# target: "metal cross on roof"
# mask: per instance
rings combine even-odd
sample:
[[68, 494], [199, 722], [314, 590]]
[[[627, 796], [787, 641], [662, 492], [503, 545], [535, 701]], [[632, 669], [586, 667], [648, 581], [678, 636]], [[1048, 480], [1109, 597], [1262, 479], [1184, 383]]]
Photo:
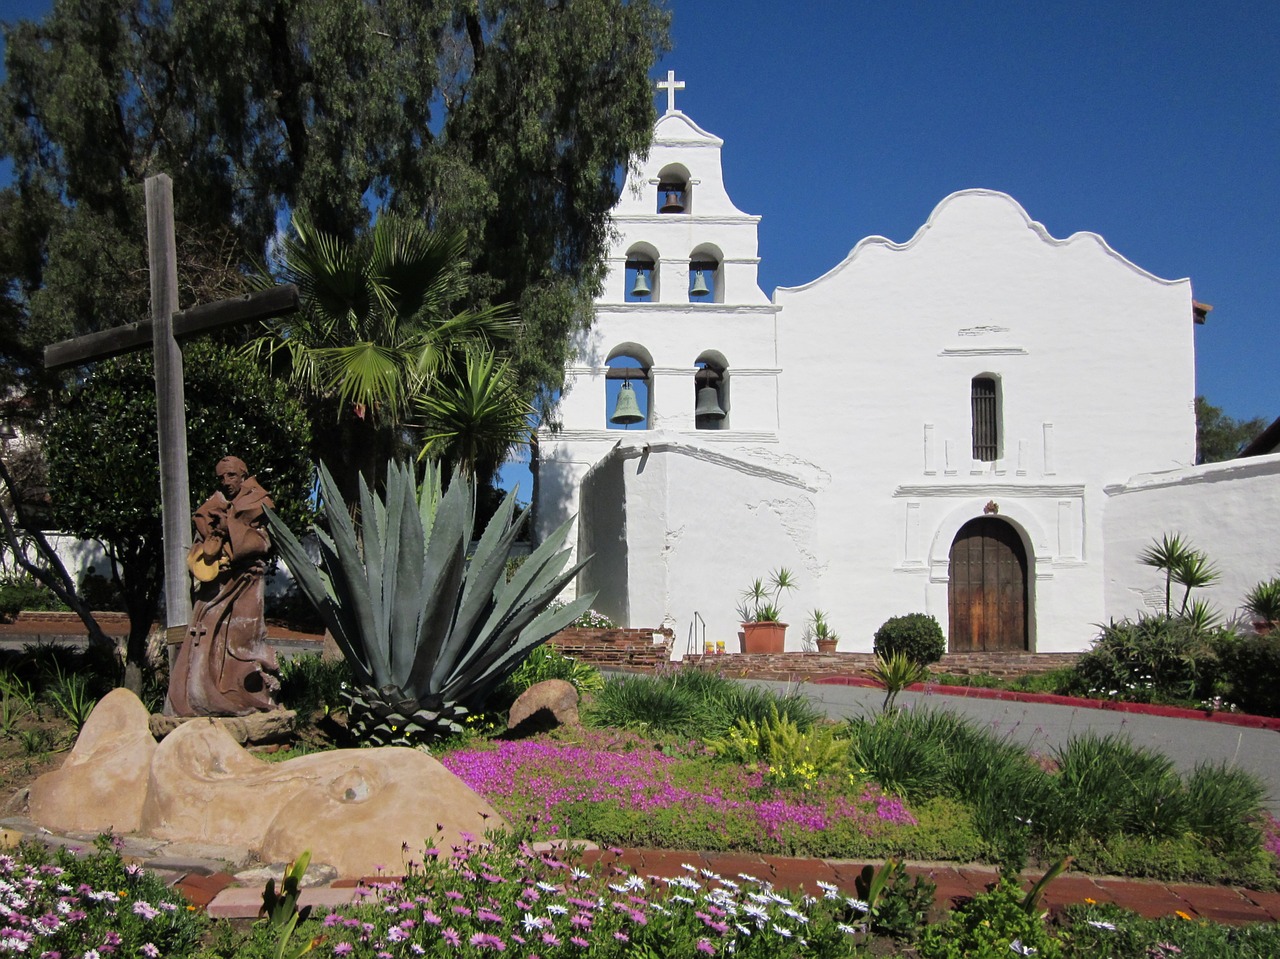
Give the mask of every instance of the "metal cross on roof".
[[677, 90], [681, 90], [685, 88], [685, 82], [676, 80], [674, 70], [669, 70], [665, 81], [659, 81], [656, 85], [659, 90], [666, 90], [668, 99], [667, 113], [680, 112], [676, 110], [675, 100], [675, 95]]

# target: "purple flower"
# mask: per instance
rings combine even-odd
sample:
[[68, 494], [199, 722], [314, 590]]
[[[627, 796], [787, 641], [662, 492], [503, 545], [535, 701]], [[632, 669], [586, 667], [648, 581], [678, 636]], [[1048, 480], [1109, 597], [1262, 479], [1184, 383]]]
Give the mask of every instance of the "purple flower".
[[575, 936], [570, 937], [569, 941], [576, 946], [583, 948], [587, 948], [589, 944], [587, 940], [575, 935]]
[[470, 938], [469, 943], [474, 946], [484, 949], [484, 948], [491, 949], [495, 951], [504, 951], [506, 947], [505, 942], [499, 937], [486, 933], [477, 933]]
[[336, 944], [333, 948], [333, 953], [337, 956], [345, 956], [353, 952], [354, 946], [348, 942], [343, 942]]
[[715, 948], [709, 940], [703, 938], [698, 940], [696, 947], [697, 950], [709, 955], [715, 955]]
[[441, 935], [447, 944], [456, 948], [461, 945], [461, 937], [458, 932], [451, 927], [448, 927], [442, 930]]

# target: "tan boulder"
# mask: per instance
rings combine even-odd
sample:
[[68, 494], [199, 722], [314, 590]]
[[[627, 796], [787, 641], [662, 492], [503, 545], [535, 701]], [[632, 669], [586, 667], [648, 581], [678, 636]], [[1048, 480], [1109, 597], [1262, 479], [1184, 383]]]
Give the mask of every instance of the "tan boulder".
[[580, 724], [578, 709], [579, 695], [577, 689], [569, 682], [557, 678], [533, 684], [516, 699], [509, 712], [508, 725], [513, 732], [520, 733], [547, 729], [562, 725], [575, 726]]
[[40, 777], [31, 785], [27, 813], [37, 824], [58, 832], [78, 831], [127, 833], [139, 829], [150, 764], [157, 745], [149, 730], [149, 711], [133, 693], [120, 687], [103, 697], [93, 709], [63, 767]]
[[402, 873], [407, 859], [420, 859], [424, 846], [459, 844], [463, 831], [479, 837], [486, 831], [506, 824], [490, 805], [430, 756], [408, 748], [336, 750], [269, 764], [249, 754], [218, 724], [189, 721], [169, 735], [155, 751], [141, 825], [142, 831], [160, 839], [223, 842], [233, 839], [256, 850], [263, 861], [285, 861], [310, 848], [315, 860], [331, 864], [344, 876]]

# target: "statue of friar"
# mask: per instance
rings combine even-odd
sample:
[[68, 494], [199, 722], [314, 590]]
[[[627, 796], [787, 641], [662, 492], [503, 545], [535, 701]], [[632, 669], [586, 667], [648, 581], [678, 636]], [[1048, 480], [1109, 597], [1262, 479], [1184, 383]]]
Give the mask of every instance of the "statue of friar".
[[278, 666], [274, 650], [268, 645], [264, 614], [263, 574], [270, 547], [264, 509], [274, 504], [241, 459], [227, 455], [216, 464], [219, 488], [194, 514], [195, 540], [186, 560], [196, 582], [191, 621], [172, 668], [165, 713], [178, 716], [243, 715], [278, 708], [273, 695], [279, 689]]

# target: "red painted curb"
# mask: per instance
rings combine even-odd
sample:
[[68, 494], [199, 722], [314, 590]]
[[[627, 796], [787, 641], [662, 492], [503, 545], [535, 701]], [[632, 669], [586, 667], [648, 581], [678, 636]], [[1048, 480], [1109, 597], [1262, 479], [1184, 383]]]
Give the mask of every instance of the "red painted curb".
[[[941, 695], [1098, 709], [1171, 718], [1192, 719], [1276, 731], [1280, 731], [1280, 717], [1267, 717], [1241, 713], [1211, 712], [1180, 707], [1091, 699], [1057, 695], [975, 687], [949, 686], [932, 683], [917, 683], [907, 687], [908, 691]], [[884, 689], [883, 685], [871, 679], [854, 676], [837, 676], [814, 679], [813, 684], [840, 685]]]

